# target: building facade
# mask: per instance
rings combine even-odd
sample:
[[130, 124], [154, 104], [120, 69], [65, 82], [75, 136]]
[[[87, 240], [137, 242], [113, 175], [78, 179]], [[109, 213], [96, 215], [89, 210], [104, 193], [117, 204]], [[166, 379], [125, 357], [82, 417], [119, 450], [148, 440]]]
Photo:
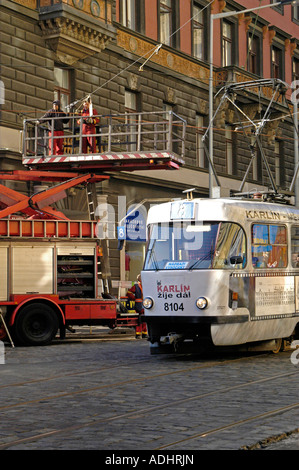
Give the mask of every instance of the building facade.
[[[98, 184], [99, 199], [112, 205], [118, 218], [119, 196], [125, 196], [127, 206], [144, 201], [144, 207], [163, 200], [182, 197], [182, 191], [192, 187], [197, 195], [205, 197], [209, 196], [209, 161], [201, 139], [209, 124], [209, 57], [210, 15], [221, 12], [240, 11], [275, 2], [255, 0], [240, 1], [174, 0], [0, 0], [1, 34], [0, 170], [22, 168], [22, 139], [23, 119], [41, 117], [51, 106], [53, 99], [60, 99], [63, 108], [90, 95], [94, 106], [100, 115], [171, 110], [187, 121], [184, 166], [179, 170], [138, 171], [113, 173], [108, 181]], [[299, 79], [299, 6], [269, 6], [269, 8], [244, 14], [234, 15], [213, 22], [213, 90], [214, 94], [227, 84], [267, 78], [281, 79], [289, 85]], [[270, 185], [269, 175], [258, 147], [253, 161], [249, 136], [238, 130], [239, 117], [231, 104], [225, 104], [213, 124], [214, 132], [214, 153], [213, 160], [221, 186], [221, 194], [225, 195], [238, 190], [251, 160], [252, 161], [243, 190], [267, 189]], [[291, 89], [286, 91], [289, 107], [278, 101], [261, 136], [264, 152], [277, 187], [288, 191], [294, 172], [294, 131], [292, 118]], [[110, 240], [112, 278], [134, 280], [142, 265], [145, 243], [133, 240], [126, 242], [126, 250], [117, 251], [117, 240]], [[253, 120], [258, 120], [269, 104], [270, 96], [267, 91], [255, 89], [252, 93], [243, 92], [237, 104]], [[64, 199], [59, 206], [72, 218], [85, 218], [87, 213], [82, 197]], [[27, 193], [32, 191], [32, 186], [14, 182], [14, 187]]]

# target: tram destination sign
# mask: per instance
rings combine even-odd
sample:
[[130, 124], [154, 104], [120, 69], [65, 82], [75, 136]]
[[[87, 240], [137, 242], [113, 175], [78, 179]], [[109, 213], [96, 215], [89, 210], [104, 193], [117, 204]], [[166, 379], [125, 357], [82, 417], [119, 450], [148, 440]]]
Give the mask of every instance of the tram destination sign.
[[189, 201], [189, 202], [183, 201], [185, 202], [179, 201], [171, 203], [171, 213], [170, 218], [173, 220], [189, 220], [194, 218], [194, 203]]

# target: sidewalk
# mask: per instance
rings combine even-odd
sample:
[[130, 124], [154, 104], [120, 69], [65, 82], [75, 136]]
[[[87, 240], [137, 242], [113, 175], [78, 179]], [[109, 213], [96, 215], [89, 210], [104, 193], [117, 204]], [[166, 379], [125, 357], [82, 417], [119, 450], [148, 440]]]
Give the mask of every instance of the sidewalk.
[[113, 329], [103, 326], [77, 326], [73, 328], [74, 333], [66, 329], [66, 337], [62, 340], [57, 336], [54, 342], [61, 341], [65, 341], [88, 340], [105, 340], [109, 341], [114, 340], [128, 340], [135, 339], [135, 328], [125, 328], [121, 327]]

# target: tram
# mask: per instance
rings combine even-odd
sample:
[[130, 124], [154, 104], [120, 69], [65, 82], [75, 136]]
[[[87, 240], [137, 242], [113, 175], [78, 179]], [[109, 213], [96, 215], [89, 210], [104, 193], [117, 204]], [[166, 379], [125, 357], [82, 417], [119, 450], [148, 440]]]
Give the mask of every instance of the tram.
[[270, 350], [277, 352], [298, 336], [299, 308], [299, 210], [290, 205], [266, 201], [260, 194], [260, 199], [189, 199], [170, 202], [155, 206], [149, 210], [147, 223], [148, 242], [144, 265], [141, 275], [143, 288], [144, 321], [147, 322], [151, 353], [176, 352], [190, 349], [200, 351], [210, 347], [237, 347], [248, 350]]

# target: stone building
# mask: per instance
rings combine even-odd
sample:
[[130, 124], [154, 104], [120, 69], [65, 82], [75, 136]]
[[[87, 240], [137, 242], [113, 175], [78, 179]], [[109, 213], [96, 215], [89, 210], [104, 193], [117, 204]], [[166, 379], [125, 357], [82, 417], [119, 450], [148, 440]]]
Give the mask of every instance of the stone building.
[[[201, 139], [209, 123], [209, 20], [211, 12], [240, 11], [258, 6], [259, 0], [245, 1], [167, 0], [0, 0], [1, 30], [0, 170], [22, 169], [22, 139], [23, 119], [41, 117], [51, 106], [53, 99], [60, 99], [63, 107], [78, 102], [88, 95], [92, 97], [93, 104], [100, 115], [171, 110], [187, 121], [184, 166], [176, 171], [160, 170], [156, 171], [112, 172], [108, 181], [98, 184], [97, 190], [100, 201], [107, 201], [115, 208], [117, 217], [118, 196], [125, 196], [128, 205], [144, 201], [144, 207], [164, 199], [182, 197], [182, 191], [191, 187], [195, 188], [195, 194], [205, 197], [209, 195], [209, 164]], [[299, 52], [297, 45], [299, 34], [299, 6], [280, 5], [245, 14], [233, 15], [226, 19], [214, 21], [214, 94], [225, 84], [265, 78], [278, 78], [290, 85], [299, 75]], [[226, 103], [214, 123], [214, 165], [221, 183], [222, 194], [238, 190], [252, 156], [247, 136], [236, 128], [239, 117], [232, 106]], [[294, 131], [291, 117], [291, 91], [287, 90], [289, 107], [277, 102], [262, 135], [263, 146], [276, 186], [286, 191], [291, 183], [294, 167]], [[141, 267], [145, 242], [127, 241], [126, 250], [117, 251], [117, 240], [111, 240], [110, 245], [112, 277], [134, 279]], [[254, 120], [258, 120], [269, 103], [268, 90], [256, 90], [244, 92], [237, 104]], [[255, 188], [261, 190], [270, 187], [270, 180], [258, 148], [243, 189], [249, 191]], [[83, 198], [70, 196], [59, 204], [71, 218], [86, 218], [86, 208]], [[33, 192], [32, 184], [13, 183], [16, 188], [28, 193]]]

